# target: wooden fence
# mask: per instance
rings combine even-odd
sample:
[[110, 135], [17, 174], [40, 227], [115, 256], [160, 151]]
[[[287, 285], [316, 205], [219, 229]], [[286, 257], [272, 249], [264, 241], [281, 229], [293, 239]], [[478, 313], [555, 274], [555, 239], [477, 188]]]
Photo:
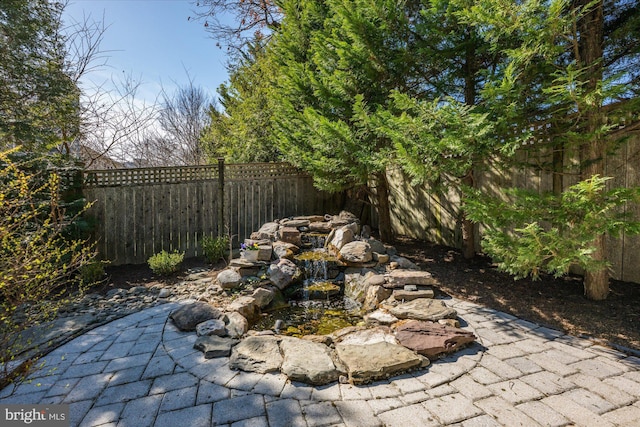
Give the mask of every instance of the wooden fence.
[[286, 163], [229, 164], [220, 163], [220, 165], [83, 171], [83, 191], [85, 199], [95, 202], [88, 212], [95, 220], [94, 234], [101, 257], [110, 260], [113, 265], [145, 263], [150, 256], [162, 250], [185, 252], [187, 257], [202, 255], [201, 243], [204, 236], [215, 236], [220, 233], [232, 235], [236, 245], [247, 237], [263, 223], [278, 218], [309, 214], [321, 214], [338, 211], [343, 203], [343, 194], [331, 194], [314, 189], [312, 178]]
[[[390, 195], [392, 210], [392, 221], [394, 232], [418, 239], [424, 239], [444, 245], [461, 248], [462, 238], [460, 232], [460, 190], [454, 186], [434, 189], [426, 185], [412, 186], [409, 180], [398, 168], [387, 171], [391, 189]], [[541, 191], [552, 191], [552, 175], [542, 169], [522, 168], [506, 171], [487, 166], [484, 170], [475, 171], [476, 184], [485, 191], [498, 196], [503, 188], [512, 187]], [[615, 154], [607, 157], [605, 165], [605, 175], [614, 178], [608, 182], [608, 187], [640, 187], [640, 136], [636, 134], [630, 136]], [[607, 241], [607, 258], [611, 264], [611, 274], [614, 279], [640, 283], [640, 236], [622, 235], [624, 236], [608, 236]], [[529, 156], [541, 156], [539, 152], [535, 155], [524, 150], [518, 155], [522, 161], [530, 164], [543, 163], [549, 159], [532, 158]], [[624, 209], [633, 218], [640, 221], [640, 207], [636, 204], [628, 204]], [[577, 156], [569, 153], [564, 158], [566, 169], [577, 166]], [[578, 174], [566, 175], [563, 184], [565, 188], [576, 183], [578, 179]], [[476, 227], [477, 234], [476, 249], [480, 250], [481, 227]]]

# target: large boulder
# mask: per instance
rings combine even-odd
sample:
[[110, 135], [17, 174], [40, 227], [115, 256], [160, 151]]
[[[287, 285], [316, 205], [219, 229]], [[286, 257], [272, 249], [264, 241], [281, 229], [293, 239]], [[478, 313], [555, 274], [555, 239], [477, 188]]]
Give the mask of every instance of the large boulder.
[[280, 259], [280, 261], [274, 264], [271, 264], [268, 271], [269, 279], [279, 290], [283, 290], [300, 277], [300, 272], [295, 263], [287, 259]]
[[402, 345], [419, 353], [433, 360], [442, 354], [451, 353], [456, 351], [477, 339], [472, 332], [432, 322], [416, 321], [409, 321], [396, 328], [396, 337]]
[[275, 240], [278, 231], [280, 227], [278, 223], [272, 222], [264, 223], [259, 230], [251, 234], [250, 238], [252, 239], [259, 240], [264, 239]]
[[269, 336], [255, 336], [245, 338], [233, 348], [229, 362], [229, 368], [252, 372], [263, 373], [275, 372], [279, 370], [283, 360], [279, 347], [277, 337]]
[[302, 243], [301, 238], [301, 232], [297, 228], [293, 227], [289, 227], [285, 226], [279, 230], [278, 235], [279, 240], [284, 242], [293, 244], [299, 247]]
[[208, 320], [221, 318], [222, 314], [218, 309], [204, 302], [197, 302], [185, 305], [171, 313], [169, 317], [173, 320], [174, 324], [182, 331], [195, 331], [197, 325]]
[[233, 269], [225, 269], [218, 274], [216, 279], [218, 284], [224, 289], [233, 289], [239, 286], [242, 279], [242, 276], [238, 272]]
[[227, 320], [225, 327], [226, 335], [235, 338], [239, 338], [243, 336], [248, 330], [249, 324], [246, 318], [237, 312], [231, 312], [226, 315]]
[[403, 303], [395, 303], [398, 305], [387, 304], [383, 303], [381, 306], [399, 319], [406, 319], [423, 320], [437, 322], [438, 320], [447, 318], [454, 319], [457, 317], [457, 313], [454, 309], [447, 307], [444, 301], [424, 298], [417, 299]]
[[327, 247], [335, 251], [340, 251], [344, 245], [353, 241], [355, 237], [354, 232], [350, 228], [346, 227], [342, 227], [335, 230], [329, 236], [327, 244]]
[[272, 244], [273, 252], [279, 258], [286, 258], [290, 259], [291, 258], [300, 251], [299, 247], [291, 243], [284, 242], [280, 241], [277, 241]]
[[366, 263], [372, 260], [373, 258], [371, 247], [366, 241], [353, 241], [344, 245], [340, 250], [338, 255], [338, 259], [348, 264], [359, 264]]
[[371, 344], [363, 345], [357, 345], [340, 343], [336, 345], [336, 354], [348, 372], [349, 381], [354, 384], [365, 384], [380, 379], [385, 379], [390, 376], [404, 372], [422, 366], [424, 359], [419, 355], [405, 347], [384, 341]]
[[222, 319], [212, 319], [204, 322], [200, 323], [196, 326], [196, 331], [198, 336], [211, 336], [209, 335], [223, 336], [226, 334], [225, 323]]
[[326, 345], [308, 340], [304, 340], [295, 338], [284, 338], [280, 344], [280, 348], [283, 355], [283, 361], [281, 367], [281, 372], [287, 376], [290, 380], [315, 385], [323, 385], [337, 380], [340, 374], [335, 365], [332, 358], [330, 349]]

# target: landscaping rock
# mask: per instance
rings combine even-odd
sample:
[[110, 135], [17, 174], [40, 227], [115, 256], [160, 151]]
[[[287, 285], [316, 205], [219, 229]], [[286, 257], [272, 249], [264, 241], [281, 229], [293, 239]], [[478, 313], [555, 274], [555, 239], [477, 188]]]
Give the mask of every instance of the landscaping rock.
[[287, 259], [282, 259], [276, 264], [271, 264], [268, 271], [269, 279], [279, 290], [283, 290], [293, 282], [299, 278], [300, 272], [295, 263]]
[[270, 261], [272, 256], [273, 249], [271, 244], [265, 245], [263, 244], [258, 246], [258, 251], [257, 260], [260, 261]]
[[338, 255], [338, 259], [349, 264], [359, 264], [368, 262], [372, 260], [373, 258], [371, 247], [368, 242], [360, 241], [354, 241], [346, 244], [341, 248]]
[[224, 289], [233, 289], [239, 286], [242, 279], [242, 276], [236, 271], [232, 269], [225, 269], [218, 274], [216, 278], [218, 284]]
[[235, 338], [239, 338], [243, 336], [248, 330], [249, 324], [246, 318], [237, 312], [232, 312], [227, 314], [226, 331], [226, 335]]
[[198, 350], [203, 352], [206, 359], [222, 357], [227, 357], [230, 355], [232, 347], [238, 343], [238, 340], [216, 336], [199, 336], [194, 344], [194, 349]]
[[337, 229], [329, 236], [327, 246], [335, 251], [341, 251], [342, 247], [354, 240], [355, 236], [352, 230], [348, 228], [343, 227], [338, 229]]
[[393, 344], [397, 344], [398, 342], [389, 328], [385, 327], [367, 328], [357, 327], [355, 328], [347, 328], [337, 331], [333, 335], [333, 339], [334, 343], [348, 344], [353, 345], [367, 345], [381, 342], [385, 342]]
[[419, 270], [419, 267], [414, 263], [406, 258], [399, 256], [390, 254], [388, 249], [387, 252], [390, 256], [390, 262], [394, 262], [397, 263], [398, 267], [403, 269], [414, 270]]
[[229, 267], [234, 270], [243, 277], [254, 276], [259, 273], [262, 266], [264, 266], [264, 262], [255, 262], [249, 261], [243, 258], [237, 258], [230, 261]]
[[230, 369], [237, 369], [250, 372], [264, 373], [275, 372], [279, 370], [283, 360], [278, 343], [278, 338], [273, 336], [252, 336], [244, 339], [232, 349], [229, 364]]
[[180, 330], [187, 331], [194, 331], [197, 325], [208, 320], [221, 318], [222, 314], [219, 310], [208, 304], [203, 302], [196, 302], [184, 306], [171, 313], [170, 316], [174, 323]]
[[299, 228], [300, 227], [309, 227], [310, 223], [311, 222], [307, 219], [299, 219], [293, 218], [295, 219], [283, 220], [282, 220], [280, 224], [285, 227]]
[[434, 291], [430, 289], [424, 289], [411, 291], [402, 289], [394, 289], [392, 294], [395, 300], [400, 301], [411, 301], [415, 299], [422, 298], [434, 298]]
[[379, 304], [383, 301], [387, 299], [391, 296], [392, 290], [379, 285], [369, 285], [366, 289], [364, 301], [362, 307], [363, 311], [368, 312], [372, 311], [377, 309]]
[[251, 234], [250, 238], [258, 240], [263, 239], [275, 240], [278, 231], [280, 226], [277, 222], [269, 222], [264, 224], [263, 224], [259, 230]]
[[377, 310], [372, 312], [365, 315], [364, 318], [366, 324], [375, 326], [382, 325], [390, 325], [394, 323], [398, 322], [398, 318], [387, 312], [382, 310]]
[[300, 247], [302, 243], [301, 238], [301, 232], [297, 228], [291, 227], [282, 227], [278, 233], [279, 240], [284, 242], [293, 244]]
[[404, 286], [409, 284], [414, 285], [437, 285], [438, 281], [428, 272], [424, 271], [418, 271], [401, 269], [397, 269], [390, 272], [387, 279], [388, 283], [384, 286], [391, 288], [404, 288]]
[[273, 252], [279, 258], [285, 258], [290, 259], [296, 254], [300, 252], [299, 247], [291, 243], [277, 241], [272, 244]]
[[286, 337], [282, 341], [279, 346], [283, 356], [283, 361], [280, 370], [284, 374], [291, 380], [313, 385], [323, 385], [337, 380], [340, 374], [335, 365], [331, 356], [331, 351], [326, 345], [307, 340]]
[[196, 326], [196, 332], [198, 336], [212, 336], [210, 335], [222, 336], [226, 335], [225, 322], [220, 319], [212, 319], [204, 322], [200, 323]]
[[443, 354], [454, 352], [477, 339], [473, 333], [456, 328], [431, 322], [417, 321], [412, 320], [401, 325], [396, 328], [396, 337], [402, 345], [419, 353], [427, 357], [432, 360]]
[[254, 298], [256, 304], [260, 309], [264, 308], [269, 305], [274, 298], [275, 291], [263, 287], [259, 287], [254, 290], [251, 296]]
[[420, 298], [411, 301], [394, 305], [384, 303], [380, 305], [389, 312], [400, 319], [405, 319], [426, 320], [436, 322], [441, 319], [448, 318], [456, 319], [457, 313], [454, 309], [447, 307], [443, 301], [424, 298]]
[[227, 311], [236, 312], [240, 314], [248, 320], [252, 320], [256, 318], [259, 314], [259, 309], [254, 298], [250, 296], [241, 296], [230, 303], [227, 307]]
[[326, 234], [330, 233], [332, 229], [330, 223], [326, 222], [312, 222], [309, 224], [309, 228], [311, 232], [321, 233]]
[[360, 345], [345, 344], [341, 343], [336, 345], [336, 354], [348, 371], [349, 382], [356, 384], [364, 384], [381, 379], [385, 379], [393, 375], [413, 369], [421, 366], [424, 360], [416, 353], [402, 346], [385, 342], [379, 342], [374, 344]]

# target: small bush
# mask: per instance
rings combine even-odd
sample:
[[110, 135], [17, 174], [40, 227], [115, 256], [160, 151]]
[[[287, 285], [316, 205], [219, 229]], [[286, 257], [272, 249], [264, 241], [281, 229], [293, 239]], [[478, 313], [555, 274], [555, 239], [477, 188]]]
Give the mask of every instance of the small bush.
[[105, 278], [105, 265], [109, 263], [106, 261], [102, 261], [94, 260], [94, 261], [83, 266], [79, 270], [80, 274], [81, 282], [86, 285], [91, 285], [99, 282]]
[[224, 258], [229, 248], [229, 237], [225, 236], [215, 237], [205, 236], [202, 241], [202, 247], [205, 257], [209, 262], [214, 263], [218, 261], [219, 259]]
[[177, 272], [184, 258], [185, 252], [180, 253], [176, 251], [170, 253], [164, 250], [159, 253], [152, 256], [148, 259], [148, 263], [153, 272], [156, 274], [165, 276]]
[[42, 165], [47, 165], [47, 158], [20, 160], [20, 153], [16, 150], [0, 151], [0, 388], [17, 374], [21, 365], [26, 368], [28, 359], [40, 349], [23, 332], [56, 317], [59, 308], [71, 299], [76, 292], [81, 293], [84, 288], [81, 277], [83, 268], [92, 263], [96, 255], [94, 245], [86, 239], [72, 237], [69, 228], [80, 221], [80, 215], [85, 209], [84, 204], [73, 214], [64, 205], [60, 195], [64, 190], [60, 174], [48, 172]]

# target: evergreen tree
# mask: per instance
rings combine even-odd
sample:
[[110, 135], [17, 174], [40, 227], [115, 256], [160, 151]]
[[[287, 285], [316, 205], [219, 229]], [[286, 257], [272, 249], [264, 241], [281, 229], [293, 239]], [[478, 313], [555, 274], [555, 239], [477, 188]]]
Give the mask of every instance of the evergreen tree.
[[70, 141], [77, 134], [79, 126], [79, 90], [65, 71], [66, 52], [61, 31], [61, 20], [62, 4], [45, 0], [10, 0], [0, 3], [0, 148], [20, 145], [29, 150], [47, 150], [53, 148], [62, 141]]
[[324, 2], [318, 1], [284, 2], [283, 9], [285, 18], [272, 50], [279, 60], [278, 100], [275, 116], [276, 139], [283, 153], [289, 161], [310, 172], [321, 189], [334, 190], [365, 186], [370, 190], [371, 199], [377, 207], [381, 240], [392, 241], [388, 185], [385, 172], [393, 157], [392, 145], [389, 139], [371, 129], [366, 119], [367, 112], [386, 107], [390, 101], [390, 94], [396, 87], [424, 91], [425, 81], [422, 75], [420, 41], [413, 29], [421, 20], [419, 1], [362, 0], [354, 1], [331, 0]]
[[[495, 249], [499, 246], [496, 242], [526, 246], [529, 241], [545, 242], [543, 251], [530, 247], [532, 253], [548, 252], [553, 255], [541, 257], [534, 268], [528, 265], [529, 275], [553, 265], [569, 266], [573, 261], [586, 269], [584, 280], [585, 294], [589, 299], [600, 300], [607, 297], [609, 279], [605, 254], [605, 232], [620, 229], [612, 226], [619, 222], [614, 210], [604, 207], [629, 201], [626, 193], [615, 191], [607, 193], [595, 184], [604, 174], [604, 160], [621, 142], [612, 131], [620, 126], [637, 104], [638, 79], [633, 70], [637, 69], [638, 51], [637, 35], [629, 37], [636, 41], [622, 43], [617, 29], [613, 28], [613, 22], [632, 28], [638, 25], [638, 6], [635, 2], [569, 1], [562, 0], [513, 2], [496, 0], [475, 5], [468, 16], [468, 22], [482, 29], [487, 39], [498, 40], [506, 35], [519, 39], [519, 46], [504, 51], [506, 59], [500, 71], [501, 78], [488, 84], [483, 94], [494, 107], [509, 105], [515, 128], [531, 132], [538, 143], [531, 147], [540, 153], [551, 149], [554, 198], [544, 194], [537, 201], [549, 209], [532, 209], [526, 219], [521, 216], [511, 226], [537, 238], [512, 240], [498, 227], [506, 225], [506, 219], [516, 219], [509, 209], [493, 211], [492, 215], [481, 215], [482, 209], [471, 215], [494, 228], [488, 232], [489, 246]], [[579, 246], [590, 261], [590, 266], [575, 257], [575, 251], [560, 251], [562, 240], [571, 240], [571, 230], [584, 230], [595, 213], [601, 226], [592, 229], [588, 246]], [[593, 203], [584, 203], [578, 217], [571, 213], [576, 209], [575, 198], [565, 195], [576, 188], [580, 191], [593, 188]], [[562, 178], [568, 174], [578, 176], [581, 181], [577, 187], [567, 188]], [[519, 270], [519, 259], [510, 257], [508, 261], [500, 259], [508, 270]], [[493, 204], [484, 198], [471, 200], [468, 208]], [[575, 168], [567, 167], [566, 155], [578, 160]], [[505, 251], [495, 250], [492, 255], [500, 256]], [[567, 214], [557, 214], [558, 209], [565, 209]], [[541, 215], [541, 212], [556, 212], [552, 215]], [[515, 197], [533, 197], [516, 193]], [[627, 231], [634, 231], [632, 223]], [[571, 217], [571, 223], [562, 222]], [[519, 206], [517, 201], [510, 206]]]
[[223, 111], [213, 108], [210, 111], [211, 122], [204, 134], [204, 143], [211, 158], [224, 157], [231, 162], [266, 162], [282, 160], [277, 145], [271, 140], [272, 128], [272, 119], [274, 98], [271, 94], [275, 78], [273, 59], [267, 55], [265, 46], [257, 42], [250, 45], [237, 64], [230, 67], [229, 82], [220, 86], [218, 90]]

